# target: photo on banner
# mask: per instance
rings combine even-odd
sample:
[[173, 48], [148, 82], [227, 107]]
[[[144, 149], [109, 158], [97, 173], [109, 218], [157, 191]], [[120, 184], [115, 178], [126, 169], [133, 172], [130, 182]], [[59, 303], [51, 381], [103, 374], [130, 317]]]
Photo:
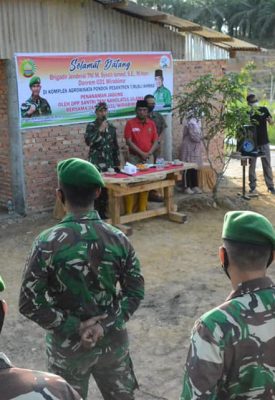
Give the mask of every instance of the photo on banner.
[[107, 102], [109, 109], [109, 119], [128, 118], [135, 116], [135, 105], [137, 100], [142, 99], [148, 94], [153, 94], [156, 99], [156, 110], [165, 114], [171, 112], [173, 91], [173, 60], [170, 52], [149, 52], [127, 53], [71, 53], [59, 54], [51, 53], [47, 54], [41, 53], [15, 53], [20, 121], [21, 129], [91, 122], [95, 115], [94, 110], [96, 104], [100, 101]]

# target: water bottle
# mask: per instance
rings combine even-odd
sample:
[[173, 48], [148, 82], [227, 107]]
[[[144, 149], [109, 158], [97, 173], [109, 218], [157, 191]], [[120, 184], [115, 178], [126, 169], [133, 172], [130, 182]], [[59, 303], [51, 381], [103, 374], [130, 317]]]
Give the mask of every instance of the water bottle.
[[164, 159], [162, 158], [157, 158], [156, 161], [156, 169], [163, 169], [164, 167]]
[[8, 215], [9, 213], [10, 215], [13, 214], [14, 210], [14, 208], [13, 203], [11, 199], [10, 198], [7, 202]]

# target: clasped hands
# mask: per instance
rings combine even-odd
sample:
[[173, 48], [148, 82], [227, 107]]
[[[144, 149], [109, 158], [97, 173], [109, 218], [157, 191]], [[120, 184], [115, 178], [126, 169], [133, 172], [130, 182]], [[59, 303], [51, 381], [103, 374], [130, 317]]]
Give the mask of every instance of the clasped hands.
[[100, 325], [100, 321], [104, 320], [108, 316], [106, 314], [102, 315], [101, 315], [90, 318], [87, 320], [80, 323], [79, 333], [81, 338], [81, 343], [84, 348], [89, 349], [93, 348], [97, 343], [104, 335], [104, 330], [101, 324]]

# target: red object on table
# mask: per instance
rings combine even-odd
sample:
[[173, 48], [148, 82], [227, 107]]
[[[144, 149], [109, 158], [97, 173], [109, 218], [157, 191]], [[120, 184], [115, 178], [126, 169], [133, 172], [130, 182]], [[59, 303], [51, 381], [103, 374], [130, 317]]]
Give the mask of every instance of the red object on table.
[[178, 167], [183, 165], [183, 163], [176, 165], [171, 165], [161, 168], [151, 168], [144, 170], [140, 170], [135, 174], [123, 174], [125, 173], [110, 174], [106, 173], [106, 177], [109, 176], [113, 178], [117, 178], [124, 179], [131, 176], [132, 177], [136, 177], [152, 173], [156, 173], [164, 171], [172, 171]]

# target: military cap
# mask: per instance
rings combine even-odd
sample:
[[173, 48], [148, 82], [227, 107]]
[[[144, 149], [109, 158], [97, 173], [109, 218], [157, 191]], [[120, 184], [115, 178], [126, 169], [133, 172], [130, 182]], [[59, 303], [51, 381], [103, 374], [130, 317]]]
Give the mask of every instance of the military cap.
[[105, 102], [101, 102], [97, 103], [95, 107], [95, 111], [103, 110], [103, 109], [107, 110], [108, 108], [107, 103]]
[[30, 81], [29, 84], [30, 89], [34, 84], [41, 84], [41, 80], [40, 77], [36, 76], [33, 76]]
[[272, 225], [268, 219], [262, 215], [255, 212], [249, 211], [230, 211], [225, 214], [222, 234], [222, 238], [238, 242], [248, 243], [262, 245], [267, 244], [271, 244], [273, 249], [275, 249], [275, 231]]
[[136, 103], [136, 108], [140, 107], [144, 108], [148, 108], [148, 106], [147, 101], [143, 100], [138, 100]]
[[155, 69], [155, 77], [159, 77], [163, 78], [163, 71], [161, 69], [157, 69], [156, 71]]
[[100, 187], [104, 187], [104, 182], [101, 175], [95, 166], [91, 163], [82, 159], [76, 158], [71, 158], [59, 162], [57, 166], [57, 171], [58, 177], [60, 182], [66, 184], [81, 187], [87, 187], [91, 185], [99, 186]]
[[5, 289], [5, 285], [3, 280], [1, 276], [0, 277], [0, 292], [1, 292]]

